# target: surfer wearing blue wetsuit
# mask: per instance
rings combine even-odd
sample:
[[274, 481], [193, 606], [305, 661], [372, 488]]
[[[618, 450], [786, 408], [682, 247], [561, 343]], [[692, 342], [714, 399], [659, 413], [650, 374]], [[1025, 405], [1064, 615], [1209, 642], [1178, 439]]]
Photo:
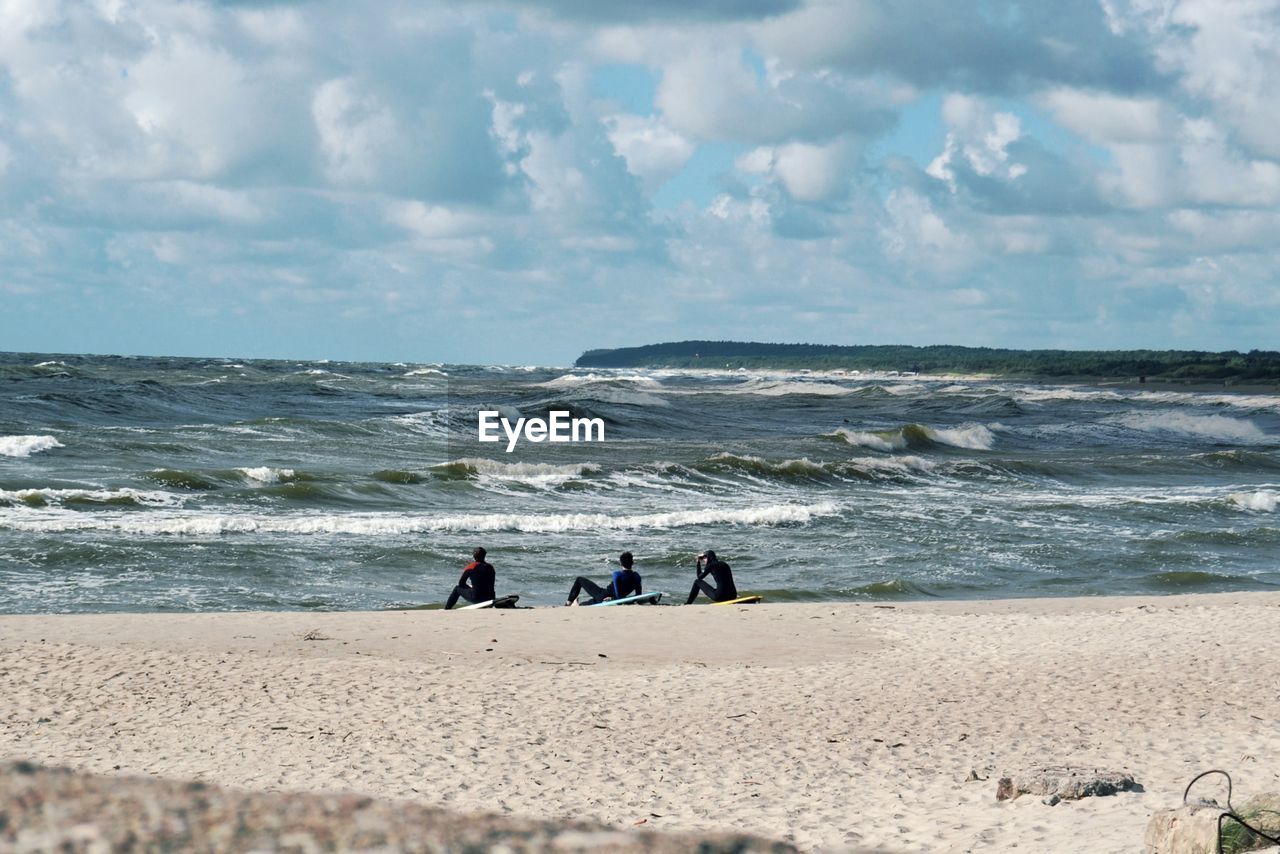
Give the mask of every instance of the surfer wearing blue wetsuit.
[[473, 604], [495, 600], [495, 588], [496, 572], [493, 566], [485, 561], [486, 553], [485, 548], [476, 548], [473, 553], [474, 560], [464, 568], [457, 584], [452, 591], [445, 605], [445, 610], [452, 609], [460, 597]]
[[566, 605], [577, 605], [580, 592], [586, 592], [591, 598], [591, 603], [595, 604], [611, 599], [615, 600], [642, 594], [641, 575], [633, 569], [634, 559], [629, 551], [621, 554], [618, 561], [623, 569], [615, 571], [608, 586], [602, 587], [586, 577], [580, 576], [576, 578], [570, 590]]
[[[738, 597], [730, 566], [717, 558], [714, 551], [708, 550], [697, 557], [696, 568], [697, 575], [686, 604], [692, 604], [700, 592], [705, 593], [714, 602], [730, 601]], [[707, 575], [711, 575], [715, 582], [714, 587], [705, 580]]]

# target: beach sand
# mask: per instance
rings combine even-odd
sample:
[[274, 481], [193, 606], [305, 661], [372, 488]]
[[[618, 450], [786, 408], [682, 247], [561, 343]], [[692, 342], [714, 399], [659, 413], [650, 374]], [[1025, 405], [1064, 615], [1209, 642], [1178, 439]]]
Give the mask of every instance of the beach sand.
[[[0, 755], [101, 773], [199, 780], [249, 790], [352, 791], [469, 811], [594, 820], [625, 828], [750, 831], [817, 849], [1095, 851], [1137, 851], [1150, 813], [1179, 803], [1185, 784], [1199, 771], [1223, 767], [1234, 775], [1237, 802], [1256, 792], [1280, 790], [1280, 593], [896, 604], [822, 604], [443, 612], [22, 616], [0, 617]], [[996, 777], [1035, 764], [1065, 763], [1131, 772], [1145, 791], [1046, 806], [1037, 796], [996, 802]]]

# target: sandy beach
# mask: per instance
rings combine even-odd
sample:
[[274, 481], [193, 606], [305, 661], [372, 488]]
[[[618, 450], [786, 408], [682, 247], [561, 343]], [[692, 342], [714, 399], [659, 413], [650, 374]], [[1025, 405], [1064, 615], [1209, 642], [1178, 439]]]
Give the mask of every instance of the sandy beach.
[[[1135, 851], [1151, 812], [1177, 803], [1189, 778], [1215, 766], [1232, 771], [1238, 795], [1280, 789], [1280, 593], [978, 602], [436, 612], [45, 616], [0, 618], [0, 755], [95, 772], [199, 780], [248, 790], [353, 791], [469, 811], [597, 820], [619, 827], [751, 831], [813, 849]], [[993, 796], [998, 775], [1046, 762], [1091, 765], [1132, 773], [1145, 791], [1047, 806], [1034, 796], [998, 803]]]

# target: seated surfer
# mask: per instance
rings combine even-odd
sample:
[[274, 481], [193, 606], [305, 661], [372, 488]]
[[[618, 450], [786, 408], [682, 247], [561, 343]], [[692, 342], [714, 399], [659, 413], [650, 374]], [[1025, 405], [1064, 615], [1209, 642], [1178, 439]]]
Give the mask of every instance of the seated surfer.
[[624, 598], [642, 594], [641, 575], [633, 569], [634, 559], [629, 551], [621, 554], [618, 561], [623, 569], [614, 571], [610, 583], [604, 588], [585, 577], [581, 576], [576, 578], [571, 588], [566, 605], [577, 606], [580, 592], [586, 592], [591, 598], [591, 604], [597, 604], [607, 600]]
[[[723, 602], [738, 598], [738, 593], [735, 586], [730, 566], [717, 558], [714, 550], [707, 550], [696, 558], [697, 575], [686, 604], [692, 604], [700, 592], [704, 593], [714, 602]], [[716, 582], [714, 587], [705, 579], [709, 574]]]
[[446, 610], [453, 608], [460, 597], [471, 603], [475, 604], [495, 600], [495, 583], [496, 575], [494, 567], [485, 561], [486, 553], [485, 548], [476, 548], [473, 553], [474, 560], [464, 568], [457, 584], [452, 591], [445, 605]]

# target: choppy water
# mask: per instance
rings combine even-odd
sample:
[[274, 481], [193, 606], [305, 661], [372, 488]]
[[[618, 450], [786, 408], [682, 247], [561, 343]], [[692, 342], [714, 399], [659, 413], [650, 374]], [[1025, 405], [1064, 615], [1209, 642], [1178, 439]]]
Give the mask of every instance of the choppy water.
[[[687, 592], [693, 553], [712, 546], [733, 565], [741, 588], [776, 600], [1034, 596], [1265, 589], [1280, 586], [1280, 394], [1200, 393], [886, 376], [621, 371], [0, 354], [0, 612], [249, 609], [368, 609], [441, 601], [473, 545], [486, 545], [499, 572], [499, 588], [534, 604], [558, 603], [575, 574], [605, 575], [618, 551], [634, 551], [648, 588]], [[606, 419], [606, 444], [523, 446], [514, 454], [474, 442], [475, 414], [481, 407], [530, 416], [558, 408]]]

